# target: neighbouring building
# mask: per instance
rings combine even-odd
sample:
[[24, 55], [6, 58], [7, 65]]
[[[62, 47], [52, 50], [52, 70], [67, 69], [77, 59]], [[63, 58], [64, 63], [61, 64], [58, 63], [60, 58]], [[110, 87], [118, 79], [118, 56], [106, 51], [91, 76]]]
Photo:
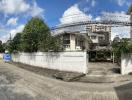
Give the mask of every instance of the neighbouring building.
[[64, 50], [68, 51], [72, 51], [87, 50], [91, 49], [95, 50], [98, 49], [105, 48], [110, 44], [111, 40], [111, 26], [100, 24], [94, 24], [84, 25], [77, 23], [75, 24], [70, 24], [66, 26], [65, 25], [61, 25], [57, 27], [53, 30], [52, 29], [52, 33], [54, 36], [58, 36], [62, 39], [63, 43], [63, 46]]

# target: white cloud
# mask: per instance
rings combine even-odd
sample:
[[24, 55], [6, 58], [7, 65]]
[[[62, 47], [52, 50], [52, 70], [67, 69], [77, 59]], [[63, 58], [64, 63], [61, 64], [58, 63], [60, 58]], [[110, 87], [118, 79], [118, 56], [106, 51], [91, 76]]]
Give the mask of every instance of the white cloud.
[[17, 25], [18, 18], [17, 17], [15, 18], [10, 18], [7, 22], [8, 27], [10, 25]]
[[126, 0], [117, 0], [117, 4], [120, 6], [123, 6], [126, 2]]
[[18, 26], [16, 29], [12, 29], [10, 32], [12, 37], [13, 37], [18, 33], [22, 32], [24, 28], [24, 25], [22, 25]]
[[129, 7], [132, 3], [131, 2], [127, 2], [126, 5]]
[[[130, 16], [125, 14], [125, 12], [121, 11], [123, 12], [119, 12], [111, 13], [103, 12], [103, 16], [101, 16], [101, 20], [113, 21], [118, 22], [130, 22]], [[112, 27], [111, 34], [111, 40], [112, 40], [117, 36], [119, 36], [121, 38], [130, 38], [130, 27], [126, 26], [121, 26], [119, 27]]]
[[86, 0], [86, 2], [89, 2], [89, 0]]
[[1, 39], [3, 43], [7, 41], [10, 37], [10, 35], [11, 33], [11, 36], [12, 38], [18, 33], [22, 32], [24, 28], [24, 25], [21, 25], [19, 26], [15, 29], [11, 29], [9, 32], [10, 34], [5, 34], [7, 35], [1, 36], [0, 41]]
[[[1, 28], [0, 30], [0, 38], [3, 42], [7, 42], [5, 41], [8, 40], [10, 36], [11, 35], [7, 33], [11, 33], [12, 35], [12, 37], [14, 37], [16, 33], [21, 32], [23, 30], [24, 26], [25, 25], [21, 25], [17, 27], [19, 17], [24, 15], [25, 18], [25, 16], [27, 17], [32, 16], [30, 17], [39, 16], [43, 17], [43, 15], [44, 9], [43, 9], [36, 4], [38, 3], [34, 0], [34, 2], [32, 3], [27, 2], [27, 0], [0, 0], [0, 13], [4, 15], [4, 21], [8, 20], [7, 21], [5, 25], [3, 23], [2, 30]], [[5, 27], [11, 26], [11, 25], [16, 27], [15, 29], [7, 30], [9, 29]], [[10, 17], [8, 16], [18, 16], [16, 17], [8, 18]], [[0, 24], [0, 29], [1, 27], [1, 26]]]
[[89, 4], [93, 7], [96, 7], [94, 6], [98, 3], [97, 2], [96, 0], [86, 0], [87, 3], [91, 3]]
[[40, 8], [35, 1], [34, 3], [33, 1], [33, 7], [31, 8], [29, 14], [30, 12], [31, 16], [34, 16], [32, 17], [37, 16], [43, 16], [44, 9]]
[[91, 1], [91, 5], [93, 8], [96, 4], [96, 1], [94, 0]]
[[88, 15], [84, 13], [84, 12], [79, 9], [78, 5], [73, 5], [73, 6], [67, 9], [64, 13], [62, 17], [61, 19], [60, 17], [60, 20], [61, 24], [65, 24], [77, 22], [83, 21], [87, 21], [92, 20], [92, 16], [90, 14]]
[[130, 22], [130, 16], [125, 14], [125, 12], [123, 11], [121, 12], [117, 12], [113, 13], [103, 12], [103, 16], [101, 17], [102, 19], [101, 20], [113, 21], [120, 22]]
[[0, 11], [6, 14], [16, 14], [28, 11], [30, 7], [30, 5], [26, 3], [26, 0], [1, 0], [0, 3]]
[[130, 38], [130, 27], [126, 26], [122, 27], [113, 27], [111, 33], [111, 40], [112, 40], [117, 36], [119, 36], [121, 38]]
[[85, 7], [83, 10], [85, 12], [87, 12], [91, 9], [89, 7]]
[[29, 15], [30, 16], [40, 16], [41, 15], [42, 16], [44, 9], [40, 8], [37, 4], [35, 0], [33, 3], [33, 5], [30, 4], [25, 1], [27, 0], [1, 0], [0, 3], [0, 12], [4, 13], [5, 14], [13, 14], [11, 15], [16, 14], [18, 14], [25, 13]]
[[128, 6], [132, 3], [130, 1], [126, 0], [116, 0], [117, 4], [120, 6], [126, 5]]
[[95, 19], [95, 21], [101, 21], [101, 17], [99, 16], [98, 15]]
[[0, 39], [2, 42], [3, 43], [4, 43], [9, 39], [10, 35], [11, 34], [7, 34], [3, 36], [0, 38]]

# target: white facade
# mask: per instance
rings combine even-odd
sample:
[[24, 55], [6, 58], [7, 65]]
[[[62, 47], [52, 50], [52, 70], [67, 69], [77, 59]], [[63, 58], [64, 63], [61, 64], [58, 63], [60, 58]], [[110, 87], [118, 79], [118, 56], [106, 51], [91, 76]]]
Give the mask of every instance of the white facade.
[[127, 74], [129, 74], [131, 72], [132, 74], [132, 54], [124, 54], [123, 56], [122, 54], [121, 63], [121, 73], [122, 75]]
[[83, 35], [77, 34], [73, 33], [75, 34], [67, 33], [66, 33], [61, 35], [60, 34], [60, 38], [62, 38], [63, 44], [63, 49], [66, 51], [83, 51], [81, 50], [85, 51], [83, 50], [88, 50], [88, 43], [86, 39]]
[[76, 72], [80, 73], [84, 73], [84, 74], [88, 73], [88, 69], [87, 64], [88, 62], [87, 57], [87, 53], [85, 52], [60, 52], [56, 53], [52, 52], [43, 52], [45, 53], [40, 52], [38, 53], [24, 53], [14, 54], [12, 55], [12, 59], [14, 62], [18, 62], [34, 66], [50, 69], [53, 69], [63, 71]]
[[[70, 24], [66, 26], [65, 25], [61, 25], [59, 26], [54, 30], [52, 30], [52, 35], [55, 36], [59, 36], [63, 37], [63, 46], [66, 51], [71, 51], [82, 50], [86, 49], [84, 50], [88, 50], [89, 48], [88, 40], [87, 40], [89, 36], [89, 39], [93, 42], [91, 43], [97, 44], [101, 42], [102, 41], [106, 41], [107, 39], [107, 43], [111, 42], [110, 41], [111, 31], [111, 27], [107, 25], [99, 24], [80, 25], [80, 23], [73, 23], [75, 24]], [[66, 36], [66, 41], [65, 38], [65, 34], [69, 34], [70, 35], [69, 39], [69, 43]], [[109, 33], [107, 34], [109, 35], [106, 40], [106, 33]], [[83, 40], [82, 38], [83, 36]]]
[[99, 43], [99, 38], [102, 38], [102, 40], [106, 38], [105, 37], [103, 34], [91, 33], [90, 32], [89, 37], [92, 41], [92, 43]]
[[3, 53], [0, 53], [0, 59], [4, 58], [3, 57]]

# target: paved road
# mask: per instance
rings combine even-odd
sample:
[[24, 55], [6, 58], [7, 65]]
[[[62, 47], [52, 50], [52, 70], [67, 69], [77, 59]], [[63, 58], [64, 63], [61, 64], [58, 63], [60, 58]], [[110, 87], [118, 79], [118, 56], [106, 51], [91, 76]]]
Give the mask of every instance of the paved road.
[[116, 64], [114, 62], [114, 64], [110, 62], [89, 62], [88, 64], [89, 70], [89, 74], [92, 75], [116, 75], [120, 74], [120, 67]]
[[25, 70], [13, 65], [5, 63], [1, 61], [0, 62], [0, 100], [131, 100], [132, 96], [132, 84], [131, 82], [113, 83], [98, 84], [94, 83], [89, 83], [65, 82], [53, 79], [35, 74], [35, 73]]

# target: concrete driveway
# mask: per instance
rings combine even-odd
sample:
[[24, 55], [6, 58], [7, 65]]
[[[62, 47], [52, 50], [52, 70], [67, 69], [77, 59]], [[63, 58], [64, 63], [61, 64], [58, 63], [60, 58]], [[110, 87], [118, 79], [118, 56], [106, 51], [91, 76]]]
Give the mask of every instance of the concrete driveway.
[[[0, 62], [0, 100], [131, 100], [132, 96], [132, 84], [130, 81], [118, 83], [103, 83], [99, 84], [93, 83], [87, 83], [69, 82], [65, 82], [50, 78], [39, 75], [29, 71], [25, 70], [13, 65], [5, 63], [1, 61]], [[122, 97], [126, 97], [125, 99]]]

